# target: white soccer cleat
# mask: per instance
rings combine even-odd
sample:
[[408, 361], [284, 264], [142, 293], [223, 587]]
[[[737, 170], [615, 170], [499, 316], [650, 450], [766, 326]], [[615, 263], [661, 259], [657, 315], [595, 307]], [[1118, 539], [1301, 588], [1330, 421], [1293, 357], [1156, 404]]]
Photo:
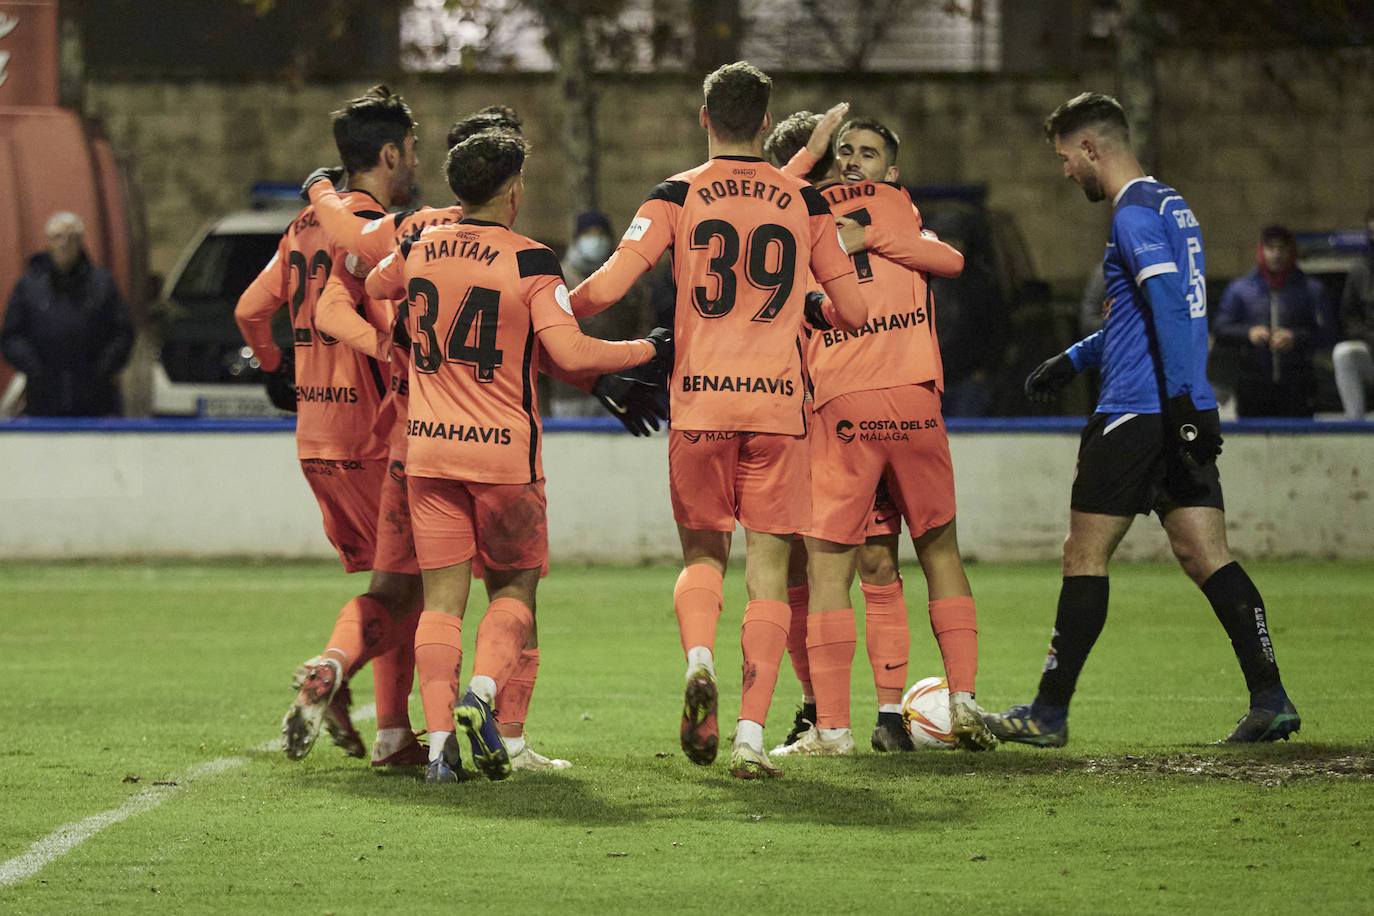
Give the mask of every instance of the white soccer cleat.
[[745, 744], [738, 744], [733, 747], [730, 763], [730, 774], [736, 778], [745, 779], [780, 778], [783, 774], [783, 770], [772, 763], [767, 754], [760, 748], [755, 748]]
[[806, 756], [853, 756], [856, 752], [851, 730], [846, 728], [838, 735], [829, 739], [822, 737], [821, 728], [813, 727], [802, 734], [793, 744], [781, 746], [772, 752], [777, 755]]
[[[333, 658], [317, 658], [303, 664], [297, 670], [299, 693], [283, 720], [282, 725], [286, 755], [295, 760], [304, 758], [311, 750], [324, 722], [326, 713], [343, 683], [343, 674], [339, 662]], [[293, 676], [293, 683], [297, 683], [297, 678]]]
[[532, 749], [527, 740], [523, 748], [517, 753], [510, 755], [512, 771], [559, 771], [569, 769], [573, 766], [569, 760], [545, 757]]
[[976, 703], [972, 693], [961, 691], [950, 693], [950, 731], [960, 748], [972, 751], [992, 750], [997, 747], [998, 741], [983, 719], [982, 711]]

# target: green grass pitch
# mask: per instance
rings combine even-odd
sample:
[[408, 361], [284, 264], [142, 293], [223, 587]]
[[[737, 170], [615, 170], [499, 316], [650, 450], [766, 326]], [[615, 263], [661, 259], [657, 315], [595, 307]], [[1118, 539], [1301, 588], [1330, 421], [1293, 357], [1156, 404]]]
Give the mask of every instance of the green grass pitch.
[[[760, 784], [731, 780], [723, 757], [710, 769], [689, 765], [676, 741], [684, 666], [670, 603], [676, 568], [555, 568], [539, 591], [542, 666], [528, 725], [536, 749], [574, 761], [574, 770], [427, 789], [413, 774], [378, 774], [334, 749], [326, 738], [299, 764], [267, 749], [292, 698], [290, 670], [322, 647], [338, 607], [366, 584], [326, 564], [0, 564], [0, 913], [269, 913], [596, 912], [1363, 913], [1374, 911], [1374, 677], [1369, 676], [1374, 605], [1367, 563], [1248, 562], [1268, 605], [1279, 662], [1304, 724], [1294, 741], [1258, 747], [1214, 747], [1245, 709], [1244, 686], [1225, 637], [1203, 598], [1174, 566], [1120, 564], [1113, 572], [1110, 617], [1074, 700], [1069, 747], [1054, 751], [1007, 745], [987, 755], [937, 750], [897, 756], [866, 752], [875, 695], [861, 639], [853, 671], [853, 722], [861, 753], [853, 759], [784, 760], [785, 778]], [[993, 710], [1031, 698], [1048, 639], [1059, 581], [1055, 566], [970, 566], [980, 617], [979, 701]], [[725, 735], [738, 707], [742, 569], [731, 570], [717, 644]], [[913, 634], [910, 681], [942, 671], [926, 618], [920, 570], [905, 570]], [[770, 747], [785, 735], [800, 693], [786, 661], [766, 732]], [[466, 625], [468, 663], [482, 605], [475, 600]], [[371, 702], [367, 673], [355, 681], [355, 702]]]

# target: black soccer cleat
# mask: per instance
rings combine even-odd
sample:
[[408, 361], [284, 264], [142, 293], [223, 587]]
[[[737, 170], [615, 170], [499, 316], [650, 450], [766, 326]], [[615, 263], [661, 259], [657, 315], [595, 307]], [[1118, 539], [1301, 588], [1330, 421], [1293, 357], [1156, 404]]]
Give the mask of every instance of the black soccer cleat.
[[1281, 708], [1276, 710], [1271, 709], [1251, 708], [1239, 721], [1232, 733], [1221, 743], [1230, 744], [1244, 744], [1285, 740], [1300, 729], [1301, 719], [1291, 701], [1285, 699]]

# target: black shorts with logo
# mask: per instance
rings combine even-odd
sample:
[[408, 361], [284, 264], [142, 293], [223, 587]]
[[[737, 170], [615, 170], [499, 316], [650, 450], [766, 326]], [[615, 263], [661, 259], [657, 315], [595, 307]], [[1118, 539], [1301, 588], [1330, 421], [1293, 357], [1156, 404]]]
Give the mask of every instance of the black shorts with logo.
[[[1094, 414], [1082, 432], [1070, 507], [1076, 511], [1116, 516], [1156, 513], [1161, 517], [1172, 508], [1201, 506], [1224, 509], [1222, 490], [1215, 461], [1199, 467], [1176, 452], [1166, 453], [1163, 445], [1162, 420], [1160, 414]], [[1217, 410], [1203, 411], [1200, 420], [1219, 432], [1220, 424]]]

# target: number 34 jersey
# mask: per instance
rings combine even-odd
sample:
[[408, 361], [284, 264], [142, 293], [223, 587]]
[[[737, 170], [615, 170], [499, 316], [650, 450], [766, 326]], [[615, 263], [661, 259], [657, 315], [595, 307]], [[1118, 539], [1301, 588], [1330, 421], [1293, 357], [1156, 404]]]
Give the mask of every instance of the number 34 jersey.
[[496, 223], [465, 219], [457, 223], [429, 227], [379, 264], [367, 284], [368, 291], [407, 299], [401, 314], [412, 345], [409, 392], [407, 475], [490, 483], [523, 483], [543, 479], [540, 447], [541, 425], [536, 403], [537, 333], [558, 325], [576, 327], [558, 259], [551, 249]]
[[854, 270], [840, 245], [830, 208], [818, 191], [755, 157], [720, 156], [659, 184], [639, 210], [620, 243], [652, 264], [671, 246], [677, 290], [674, 327], [676, 356], [670, 392], [673, 429], [745, 431], [800, 435], [804, 433], [802, 363], [798, 340], [809, 266], [818, 282], [827, 282]]

